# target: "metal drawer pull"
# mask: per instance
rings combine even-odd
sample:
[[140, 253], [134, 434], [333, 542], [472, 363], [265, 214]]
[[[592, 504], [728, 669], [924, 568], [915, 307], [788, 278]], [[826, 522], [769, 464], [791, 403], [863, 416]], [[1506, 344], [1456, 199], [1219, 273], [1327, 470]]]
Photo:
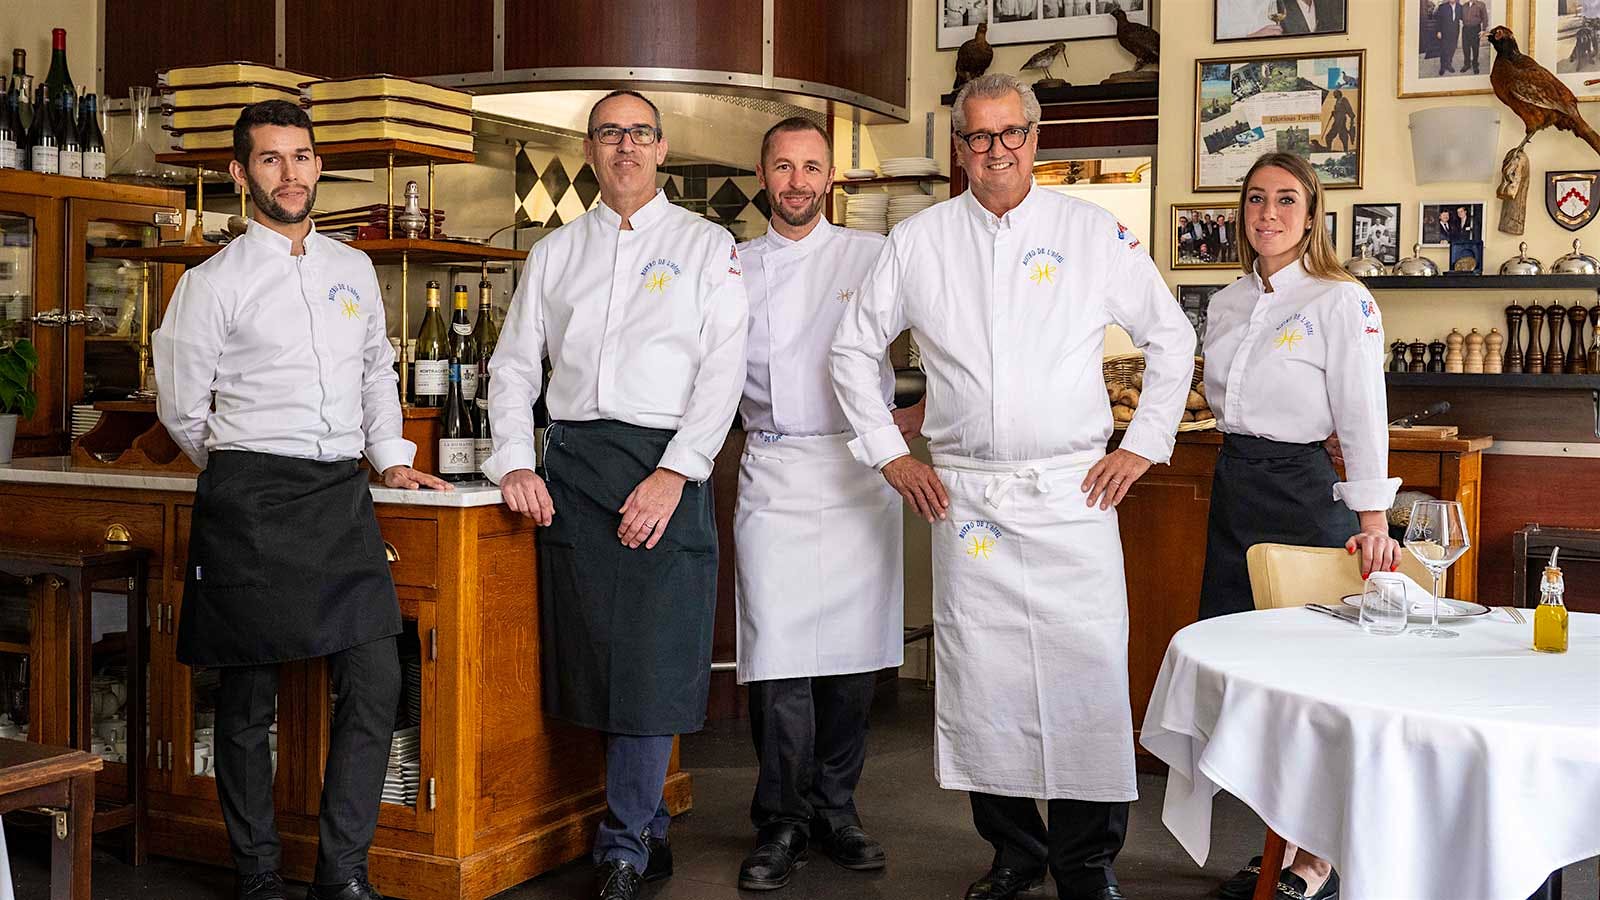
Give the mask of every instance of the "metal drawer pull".
[[27, 320], [40, 325], [58, 327], [67, 324], [68, 318], [60, 309], [51, 309], [34, 314]]
[[182, 213], [174, 210], [172, 211], [159, 211], [154, 213], [152, 217], [153, 224], [160, 226], [168, 226], [177, 227], [181, 225], [182, 221]]
[[104, 542], [109, 543], [119, 543], [124, 544], [132, 542], [132, 537], [128, 528], [124, 525], [120, 523], [113, 523], [106, 528], [104, 538]]
[[401, 558], [396, 547], [391, 543], [387, 541], [383, 541], [386, 561], [391, 564], [399, 562]]
[[66, 324], [70, 326], [83, 326], [97, 320], [97, 318], [83, 310], [71, 310], [66, 317]]

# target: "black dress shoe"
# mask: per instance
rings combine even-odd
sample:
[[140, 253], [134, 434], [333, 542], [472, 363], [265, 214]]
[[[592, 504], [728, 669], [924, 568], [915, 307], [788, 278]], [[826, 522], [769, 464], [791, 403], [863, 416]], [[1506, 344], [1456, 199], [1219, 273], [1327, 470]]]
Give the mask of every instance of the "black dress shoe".
[[601, 863], [595, 871], [596, 897], [600, 900], [637, 900], [643, 879], [637, 869], [630, 863], [624, 860], [612, 859]]
[[1249, 900], [1253, 896], [1263, 857], [1257, 856], [1251, 859], [1248, 865], [1222, 883], [1212, 895], [1220, 900]]
[[1043, 886], [1045, 870], [1025, 871], [999, 866], [992, 866], [987, 874], [969, 886], [965, 895], [965, 900], [1011, 900], [1020, 894], [1038, 892]]
[[774, 890], [785, 886], [795, 870], [806, 864], [808, 840], [804, 832], [792, 825], [782, 825], [762, 829], [758, 836], [758, 846], [741, 864], [738, 887], [748, 890]]
[[647, 850], [648, 856], [647, 864], [642, 876], [644, 882], [653, 882], [669, 877], [673, 874], [673, 857], [668, 838], [655, 836], [647, 826], [641, 835]]
[[240, 876], [238, 880], [237, 900], [286, 900], [285, 883], [277, 871], [268, 871], [260, 873]]
[[861, 871], [882, 869], [886, 863], [886, 855], [881, 844], [866, 834], [860, 826], [849, 825], [830, 832], [820, 831], [814, 826], [812, 832], [812, 842], [824, 853], [844, 868]]
[[1336, 871], [1330, 871], [1328, 878], [1315, 893], [1306, 893], [1307, 884], [1305, 880], [1289, 871], [1283, 871], [1279, 878], [1274, 900], [1337, 900], [1339, 893], [1339, 877]]
[[1102, 888], [1090, 894], [1082, 895], [1072, 898], [1072, 900], [1126, 900], [1125, 895], [1120, 891], [1120, 887], [1116, 885], [1111, 885]]
[[324, 884], [314, 884], [307, 890], [307, 900], [385, 900], [382, 896], [368, 881], [364, 875], [356, 876], [341, 884], [330, 885]]

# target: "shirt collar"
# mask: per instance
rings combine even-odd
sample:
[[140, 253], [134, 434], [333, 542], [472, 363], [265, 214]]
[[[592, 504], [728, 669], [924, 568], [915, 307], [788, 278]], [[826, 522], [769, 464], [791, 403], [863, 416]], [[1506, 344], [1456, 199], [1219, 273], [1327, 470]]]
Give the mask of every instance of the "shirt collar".
[[797, 241], [789, 239], [770, 226], [767, 235], [772, 252], [793, 252], [803, 255], [808, 254], [822, 247], [830, 241], [840, 227], [829, 222], [825, 216], [820, 218], [816, 226], [804, 237]]
[[[645, 230], [663, 217], [671, 206], [662, 190], [658, 189], [652, 199], [628, 218], [633, 230]], [[613, 229], [620, 229], [622, 218], [602, 200], [593, 208], [600, 221]]]
[[991, 230], [996, 230], [1002, 226], [1018, 225], [1025, 221], [1033, 208], [1037, 206], [1043, 190], [1030, 178], [1030, 189], [1018, 206], [1007, 212], [1004, 217], [997, 217], [977, 200], [970, 188], [963, 193], [969, 210]]
[[[287, 256], [292, 252], [292, 241], [287, 237], [252, 218], [248, 223], [246, 232], [242, 239], [255, 242], [272, 251]], [[313, 220], [310, 230], [302, 242], [306, 255], [312, 255], [317, 242], [323, 239], [317, 231]]]
[[[1303, 258], [1286, 266], [1271, 277], [1271, 282], [1274, 292], [1280, 292], [1312, 279], [1312, 275], [1305, 269]], [[1258, 268], [1252, 268], [1251, 275], [1258, 292], [1265, 293], [1267, 285], [1261, 277]]]

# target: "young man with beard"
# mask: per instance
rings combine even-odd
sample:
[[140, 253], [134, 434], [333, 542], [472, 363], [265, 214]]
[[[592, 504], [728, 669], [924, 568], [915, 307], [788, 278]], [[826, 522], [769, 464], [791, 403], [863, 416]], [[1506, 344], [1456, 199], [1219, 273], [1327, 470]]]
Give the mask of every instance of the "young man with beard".
[[367, 852], [375, 831], [400, 685], [395, 639], [402, 622], [360, 455], [364, 454], [389, 487], [450, 489], [446, 483], [411, 468], [416, 446], [403, 439], [392, 354], [377, 277], [368, 257], [316, 232], [309, 218], [321, 169], [307, 113], [284, 100], [246, 106], [235, 125], [231, 175], [254, 200], [256, 214], [245, 234], [181, 278], [160, 328], [153, 336], [160, 420], [199, 468], [177, 648], [180, 663], [221, 669], [216, 714], [217, 786], [243, 900], [284, 899], [269, 743], [281, 662], [327, 656], [332, 689], [338, 696], [321, 796], [318, 859], [308, 900], [382, 900], [367, 878]]
[[[740, 247], [750, 307], [748, 363], [740, 412], [747, 435], [735, 521], [737, 565], [738, 681], [749, 687], [751, 726], [760, 769], [750, 811], [757, 833], [756, 847], [740, 866], [739, 887], [755, 891], [781, 888], [814, 844], [846, 869], [871, 870], [885, 866], [884, 849], [862, 829], [853, 794], [864, 764], [868, 713], [877, 670], [902, 664], [902, 528], [899, 497], [872, 469], [853, 460], [846, 442], [853, 436], [835, 397], [826, 359], [838, 322], [855, 301], [885, 239], [878, 234], [835, 227], [821, 215], [834, 178], [828, 135], [809, 119], [794, 117], [772, 126], [763, 139], [757, 173], [772, 207], [768, 233]], [[893, 370], [883, 358], [878, 369], [878, 396], [885, 409], [893, 408]], [[894, 414], [903, 434], [915, 434], [920, 426], [920, 405]]]

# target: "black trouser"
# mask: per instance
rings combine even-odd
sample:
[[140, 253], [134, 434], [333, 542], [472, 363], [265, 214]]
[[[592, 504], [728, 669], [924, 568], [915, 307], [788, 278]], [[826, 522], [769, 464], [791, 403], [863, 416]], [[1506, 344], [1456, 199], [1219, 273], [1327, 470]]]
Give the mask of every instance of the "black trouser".
[[1462, 25], [1461, 37], [1463, 56], [1463, 72], [1469, 67], [1476, 73], [1479, 69], [1479, 58], [1481, 25]]
[[[320, 804], [318, 857], [314, 878], [318, 884], [336, 884], [366, 873], [367, 852], [374, 835], [389, 755], [400, 689], [400, 675], [395, 638], [389, 637], [352, 647], [326, 657], [332, 688], [337, 697]], [[270, 665], [222, 666], [216, 713], [216, 780], [235, 865], [242, 876], [281, 868], [281, 845], [274, 821], [273, 778], [268, 733], [274, 718], [280, 666]]]
[[1036, 800], [974, 792], [969, 794], [977, 832], [995, 847], [994, 865], [1025, 871], [1039, 871], [1047, 867], [1056, 881], [1059, 896], [1068, 900], [1118, 884], [1112, 865], [1125, 840], [1128, 820], [1128, 802], [1098, 802], [1064, 799], [1048, 800], [1048, 829], [1039, 814]]
[[864, 765], [868, 716], [877, 677], [873, 671], [855, 674], [756, 681], [749, 683], [751, 727], [759, 763], [758, 779], [751, 805], [751, 817], [758, 830], [781, 822], [795, 825], [808, 832], [814, 820], [833, 830], [860, 823], [853, 795]]

